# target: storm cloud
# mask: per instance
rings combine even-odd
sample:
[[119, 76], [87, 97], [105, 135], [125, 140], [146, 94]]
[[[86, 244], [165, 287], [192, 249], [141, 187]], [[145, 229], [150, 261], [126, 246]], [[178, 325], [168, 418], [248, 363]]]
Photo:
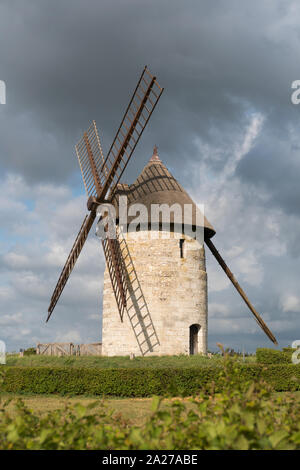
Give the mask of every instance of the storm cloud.
[[[300, 336], [299, 246], [300, 226], [299, 208], [300, 146], [299, 127], [300, 107], [291, 103], [291, 83], [299, 78], [300, 7], [297, 1], [264, 0], [247, 2], [238, 0], [216, 1], [100, 0], [32, 0], [25, 3], [21, 0], [0, 0], [0, 79], [6, 81], [7, 105], [0, 105], [0, 210], [1, 216], [0, 259], [0, 336], [11, 349], [33, 344], [37, 340], [52, 340], [66, 337], [75, 341], [95, 341], [100, 340], [101, 292], [104, 261], [98, 242], [92, 233], [49, 325], [44, 322], [52, 289], [85, 213], [85, 197], [74, 146], [94, 118], [97, 123], [104, 150], [108, 150], [143, 66], [147, 64], [165, 90], [124, 177], [125, 182], [131, 183], [151, 156], [154, 144], [158, 145], [160, 158], [196, 201], [205, 204], [206, 215], [216, 230], [215, 243], [283, 347]], [[207, 263], [209, 282], [209, 344], [213, 349], [217, 340], [231, 347], [253, 349], [268, 342], [208, 252]]]

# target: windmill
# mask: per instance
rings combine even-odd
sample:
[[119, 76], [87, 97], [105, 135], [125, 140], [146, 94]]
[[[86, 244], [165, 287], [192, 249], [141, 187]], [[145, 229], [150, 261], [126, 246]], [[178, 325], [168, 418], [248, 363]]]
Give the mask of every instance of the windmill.
[[[76, 146], [76, 151], [85, 187], [88, 197], [87, 206], [89, 213], [85, 217], [57, 283], [51, 298], [46, 321], [48, 321], [57, 303], [82, 249], [97, 215], [97, 207], [101, 204], [114, 201], [122, 186], [120, 180], [158, 101], [161, 96], [163, 89], [146, 66], [143, 70], [115, 137], [106, 158], [104, 158], [96, 125], [95, 120]], [[124, 259], [131, 260], [131, 273], [136, 271], [132, 263], [131, 255], [125, 240], [110, 237], [106, 226], [106, 234], [102, 242], [114, 305], [120, 314], [117, 329], [123, 322], [126, 309], [133, 329], [138, 327], [140, 331], [134, 331], [141, 353], [155, 352], [155, 346], [160, 343], [139, 282], [135, 277], [138, 288], [132, 289], [128, 267]], [[204, 241], [249, 308], [258, 324], [273, 343], [277, 344], [276, 339], [251, 303], [210, 239], [216, 232], [205, 218], [204, 235]], [[167, 181], [172, 183], [172, 195], [181, 198], [191, 200], [185, 192], [160, 161], [156, 148], [147, 168], [146, 174], [151, 173], [151, 185], [159, 180], [159, 190], [162, 195], [162, 184], [168, 186]], [[135, 311], [131, 318], [128, 312], [133, 304], [137, 305], [137, 297], [132, 301], [132, 296], [140, 288], [138, 299], [142, 299], [144, 310], [135, 307]], [[190, 343], [195, 331], [190, 327]], [[131, 306], [127, 303], [131, 295]], [[139, 342], [141, 334], [145, 339]], [[138, 186], [134, 186], [133, 195]], [[146, 332], [148, 328], [152, 329], [150, 333]], [[154, 343], [150, 337], [155, 337]], [[145, 343], [147, 348], [142, 349]], [[182, 242], [180, 248], [182, 254]]]

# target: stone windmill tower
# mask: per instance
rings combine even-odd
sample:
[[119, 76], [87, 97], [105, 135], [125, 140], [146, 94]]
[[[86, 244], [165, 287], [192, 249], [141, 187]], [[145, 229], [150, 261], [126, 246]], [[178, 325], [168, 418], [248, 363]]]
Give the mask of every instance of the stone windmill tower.
[[[157, 205], [162, 208], [180, 209], [179, 218], [188, 204], [192, 208], [192, 226], [196, 226], [197, 207], [182, 187], [170, 173], [160, 159], [155, 146], [152, 157], [135, 182], [131, 185], [118, 185], [114, 201], [118, 211], [118, 197], [127, 196], [129, 214], [134, 205], [139, 209], [144, 207], [147, 212], [139, 225], [119, 239], [123, 258], [127, 260], [126, 270], [130, 275], [126, 312], [122, 323], [116, 312], [117, 306], [107, 266], [104, 276], [103, 309], [102, 344], [102, 355], [156, 354], [163, 355], [207, 353], [207, 279], [203, 238], [199, 241], [182, 232], [182, 224], [174, 224], [174, 211], [170, 213], [170, 224], [163, 230], [162, 219], [154, 231], [151, 225], [151, 209]], [[210, 237], [216, 233], [206, 218], [199, 217], [201, 233], [205, 232], [205, 236]], [[134, 216], [128, 216], [128, 225], [134, 220]]]
[[[48, 321], [62, 293], [97, 216], [101, 215], [96, 229], [102, 228], [102, 243], [106, 264], [104, 279], [103, 314], [103, 333], [102, 338], [104, 355], [153, 354], [188, 354], [205, 353], [207, 349], [207, 283], [204, 244], [208, 247], [250, 309], [259, 325], [271, 340], [277, 345], [276, 339], [250, 302], [212, 242], [215, 231], [184, 190], [166, 168], [160, 159], [155, 148], [153, 156], [133, 185], [120, 184], [120, 180], [163, 91], [155, 78], [145, 66], [108, 153], [104, 159], [96, 125], [94, 121], [75, 147], [88, 198], [87, 205], [89, 213], [85, 217], [53, 292], [48, 310]], [[180, 213], [178, 218], [172, 211], [167, 230], [160, 212], [153, 217], [152, 208], [162, 205], [170, 209], [174, 205]], [[111, 236], [109, 220], [100, 210], [107, 205], [115, 209], [116, 236]], [[134, 210], [138, 207], [144, 212], [136, 227]], [[124, 196], [127, 202], [125, 225], [122, 218], [123, 210], [121, 202]], [[181, 219], [187, 205], [191, 209], [187, 222]], [[199, 229], [202, 237], [194, 237], [194, 229]]]

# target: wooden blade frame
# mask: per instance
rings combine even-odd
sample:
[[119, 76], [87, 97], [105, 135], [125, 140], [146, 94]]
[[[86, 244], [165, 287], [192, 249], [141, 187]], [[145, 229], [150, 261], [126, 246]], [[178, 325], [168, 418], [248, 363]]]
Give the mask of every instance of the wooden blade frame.
[[69, 277], [78, 258], [84, 244], [87, 238], [89, 232], [92, 226], [96, 216], [96, 212], [91, 212], [90, 214], [85, 216], [84, 220], [74, 243], [66, 262], [60, 276], [51, 299], [50, 305], [48, 311], [47, 323], [59, 298]]
[[[76, 146], [76, 151], [86, 191], [89, 197], [87, 209], [91, 210], [90, 216], [85, 219], [73, 246], [54, 291], [48, 311], [48, 321], [74, 266], [96, 216], [96, 207], [106, 199], [112, 196], [117, 185], [147, 124], [158, 101], [163, 91], [153, 75], [149, 71], [145, 66], [106, 158], [104, 159], [95, 120]], [[103, 242], [104, 253], [108, 264], [111, 280], [116, 299], [119, 309], [121, 320], [123, 319], [123, 312], [126, 306], [126, 277], [122, 267], [122, 261], [118, 242], [107, 237]]]
[[104, 158], [98, 132], [95, 121], [93, 123], [85, 133], [80, 141], [75, 147], [87, 195], [97, 197], [101, 196], [102, 185], [100, 179], [100, 174], [105, 170], [104, 162]]
[[128, 290], [126, 272], [124, 262], [122, 256], [120, 245], [118, 239], [113, 239], [106, 237], [102, 242], [103, 249], [109, 274], [117, 305], [121, 321], [123, 322], [123, 317], [127, 304], [127, 294]]
[[97, 130], [94, 122], [76, 147], [77, 154], [86, 189], [88, 195], [96, 197], [99, 204], [113, 195], [114, 189], [118, 183], [147, 124], [158, 101], [163, 91], [153, 75], [149, 71], [145, 66], [125, 113], [115, 137], [105, 160], [102, 158], [102, 154], [100, 142]]
[[275, 337], [269, 329], [261, 317], [250, 302], [245, 293], [237, 281], [234, 276], [219, 253], [211, 240], [207, 238], [205, 241], [206, 244], [232, 283], [247, 305], [253, 314], [257, 322], [265, 333], [273, 343], [277, 345], [277, 341]]
[[109, 151], [103, 166], [108, 172], [103, 187], [105, 194], [110, 187], [110, 194], [112, 195], [116, 186], [119, 181], [138, 142], [159, 100], [163, 90], [156, 80], [156, 77], [151, 74], [146, 66], [142, 73], [130, 102], [127, 108], [122, 121]]

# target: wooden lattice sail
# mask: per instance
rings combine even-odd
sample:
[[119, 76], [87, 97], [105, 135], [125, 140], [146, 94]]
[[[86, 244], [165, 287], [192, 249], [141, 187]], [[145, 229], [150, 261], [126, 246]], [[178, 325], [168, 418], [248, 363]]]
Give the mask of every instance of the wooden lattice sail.
[[[97, 206], [107, 200], [112, 198], [116, 187], [150, 118], [163, 90], [146, 66], [139, 79], [136, 87], [108, 153], [104, 158], [95, 120], [75, 147], [86, 191], [89, 198], [87, 204], [90, 214], [85, 217], [60, 276], [52, 296], [48, 311], [47, 322], [55, 307], [78, 258], [95, 219]], [[121, 319], [123, 319], [124, 309], [126, 305], [126, 284], [118, 241], [106, 237], [102, 243]]]

